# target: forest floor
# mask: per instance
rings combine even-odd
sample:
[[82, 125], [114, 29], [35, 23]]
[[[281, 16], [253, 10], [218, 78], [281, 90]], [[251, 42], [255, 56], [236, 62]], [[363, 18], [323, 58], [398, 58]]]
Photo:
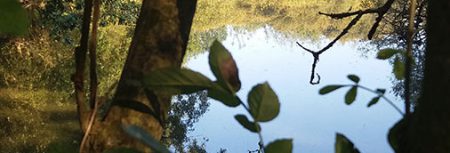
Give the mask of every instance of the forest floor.
[[39, 153], [43, 152], [50, 153], [66, 153], [77, 152], [79, 142], [81, 135], [77, 118], [76, 106], [69, 96], [69, 94], [58, 92], [53, 92], [46, 90], [34, 90], [10, 89], [0, 88], [0, 152], [15, 153], [23, 153], [34, 152]]

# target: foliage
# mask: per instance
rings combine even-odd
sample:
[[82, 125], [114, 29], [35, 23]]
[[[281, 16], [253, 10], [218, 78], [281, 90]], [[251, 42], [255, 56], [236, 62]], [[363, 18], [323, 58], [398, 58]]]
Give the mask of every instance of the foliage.
[[194, 139], [192, 143], [188, 146], [188, 153], [207, 153], [205, 149], [205, 144], [198, 144], [197, 140]]
[[388, 48], [387, 49], [383, 49], [378, 52], [377, 54], [377, 58], [383, 60], [389, 59], [393, 57], [394, 57], [393, 68], [393, 72], [397, 80], [403, 80], [404, 78], [405, 68], [404, 64], [405, 65], [402, 59], [406, 58], [405, 57], [405, 53], [404, 51]]
[[279, 139], [281, 140], [277, 140], [268, 144], [266, 148], [264, 148], [264, 152], [271, 153], [291, 153], [292, 151], [293, 146], [292, 145], [292, 139]]
[[[262, 140], [261, 129], [258, 122], [266, 122], [272, 120], [278, 115], [279, 109], [279, 103], [276, 95], [268, 83], [265, 83], [254, 86], [252, 90], [249, 92], [248, 105], [245, 105], [235, 94], [240, 88], [240, 82], [236, 65], [234, 60], [229, 52], [222, 44], [217, 41], [215, 41], [210, 49], [209, 61], [211, 69], [217, 80], [213, 82], [200, 74], [196, 72], [186, 69], [172, 68], [153, 71], [151, 74], [142, 81], [145, 87], [161, 92], [182, 94], [191, 93], [196, 90], [215, 91], [223, 98], [219, 98], [208, 93], [208, 97], [214, 98], [220, 102], [228, 106], [233, 107], [236, 100], [244, 107], [251, 116], [253, 121], [249, 120], [245, 115], [238, 115], [235, 117], [238, 121], [243, 126], [252, 132], [258, 133], [260, 138], [261, 150], [264, 145]], [[265, 147], [264, 149], [267, 153], [276, 152], [278, 148], [284, 148], [286, 152], [292, 152], [292, 140], [278, 140]], [[146, 135], [144, 130], [137, 133], [133, 133], [133, 135]], [[173, 90], [174, 86], [178, 88], [178, 90]], [[149, 143], [150, 147], [155, 144]], [[152, 141], [150, 140], [142, 140], [145, 141]]]
[[[408, 7], [406, 7], [410, 1], [406, 0], [397, 0], [393, 5], [389, 12], [385, 17], [386, 22], [384, 24], [379, 30], [382, 35], [379, 35], [380, 38], [370, 42], [370, 43], [375, 45], [377, 49], [382, 51], [387, 48], [394, 50], [403, 50], [406, 48], [407, 36], [407, 31], [408, 13]], [[413, 51], [412, 49], [413, 60], [412, 60], [414, 64], [411, 67], [411, 74], [410, 76], [411, 80], [410, 95], [413, 105], [417, 101], [422, 89], [421, 83], [423, 79], [425, 55], [426, 33], [425, 29], [426, 21], [426, 13], [428, 0], [417, 0], [418, 7], [417, 8], [417, 14], [415, 20], [415, 26], [416, 31], [413, 38]], [[393, 90], [395, 95], [399, 97], [404, 98], [404, 84], [403, 80], [393, 79], [392, 82], [394, 83]], [[399, 56], [400, 61], [404, 61], [403, 56]], [[393, 60], [390, 60], [392, 64], [397, 63]], [[398, 74], [402, 71], [397, 71]], [[393, 67], [399, 67], [398, 65]]]
[[4, 46], [0, 46], [0, 61], [1, 65], [0, 84], [2, 86], [23, 88], [26, 89], [47, 88], [67, 91], [71, 87], [70, 80], [70, 76], [71, 70], [69, 68], [72, 63], [70, 59], [72, 54], [70, 49], [66, 46], [56, 43], [55, 45], [47, 33], [42, 33], [39, 38], [23, 41], [18, 41]]
[[355, 148], [353, 143], [347, 138], [343, 135], [339, 133], [336, 133], [335, 149], [335, 153], [360, 153], [358, 149]]
[[207, 93], [204, 91], [200, 91], [195, 93], [184, 95], [179, 95], [174, 98], [171, 105], [168, 118], [165, 125], [165, 129], [163, 137], [161, 141], [167, 146], [172, 146], [179, 152], [184, 152], [186, 145], [188, 148], [186, 149], [190, 150], [190, 146], [196, 149], [202, 148], [197, 144], [198, 140], [188, 137], [187, 136], [188, 132], [193, 131], [194, 127], [193, 128], [194, 123], [198, 122], [199, 118], [208, 110], [209, 104], [207, 100]]
[[3, 0], [1, 1], [0, 2], [0, 22], [0, 32], [0, 36], [5, 35], [22, 35], [26, 33], [29, 25], [29, 21], [27, 17], [26, 12], [17, 0]]
[[[41, 23], [38, 22], [36, 26], [43, 26], [50, 30], [53, 37], [57, 40], [61, 40], [66, 43], [72, 43], [75, 39], [68, 34], [69, 31], [75, 30], [80, 27], [82, 12], [84, 6], [83, 4], [84, 0], [60, 0], [56, 1], [46, 0], [48, 1], [43, 9], [36, 10], [41, 17], [41, 19], [35, 19], [41, 22]], [[134, 27], [137, 17], [139, 10], [139, 3], [135, 1], [131, 0], [103, 0], [101, 6], [101, 11], [100, 26], [104, 27], [112, 25], [122, 25], [127, 26]]]
[[366, 107], [370, 107], [372, 106], [378, 102], [381, 97], [385, 100], [394, 108], [401, 114], [403, 114], [403, 112], [391, 101], [384, 96], [384, 95], [386, 91], [387, 90], [379, 88], [375, 90], [373, 90], [359, 84], [360, 79], [357, 75], [351, 74], [347, 76], [348, 79], [354, 83], [355, 84], [341, 85], [328, 85], [320, 89], [319, 92], [320, 95], [324, 95], [332, 92], [343, 87], [350, 87], [350, 88], [345, 95], [345, 96], [344, 100], [347, 105], [351, 105], [355, 100], [357, 95], [358, 88], [374, 93], [376, 96], [370, 100]]
[[[211, 45], [214, 40], [224, 41], [225, 40], [227, 36], [227, 32], [225, 27], [221, 27], [223, 28], [211, 29], [210, 29], [203, 31], [192, 32], [190, 35], [189, 43], [188, 43], [186, 56], [185, 58], [186, 60], [194, 57], [208, 50], [209, 46]], [[192, 27], [194, 31], [198, 27]]]
[[101, 27], [98, 34], [97, 55], [97, 74], [100, 82], [99, 86], [99, 90], [100, 94], [104, 94], [107, 89], [119, 80], [128, 50], [128, 48], [131, 42], [131, 33], [130, 35], [131, 28], [127, 26], [121, 25], [110, 25], [105, 27]]
[[[323, 37], [332, 37], [340, 32], [340, 29], [345, 26], [345, 22], [336, 22], [327, 18], [328, 17], [317, 15], [318, 11], [331, 12], [343, 12], [351, 8], [355, 10], [368, 7], [361, 1], [346, 1], [339, 4], [329, 0], [323, 1], [318, 0], [310, 1], [280, 0], [275, 2], [268, 0], [258, 1], [254, 0], [246, 1], [232, 0], [228, 1], [212, 0], [198, 2], [197, 10], [193, 25], [193, 33], [200, 31], [206, 31], [209, 29], [215, 29], [223, 27], [227, 25], [232, 25], [235, 27], [240, 27], [251, 31], [259, 27], [266, 25], [270, 25], [277, 31], [289, 37], [317, 40]], [[362, 37], [362, 33], [369, 22], [361, 22], [351, 34], [346, 38], [357, 38]], [[363, 18], [363, 21], [368, 21], [372, 18]], [[214, 20], [213, 24], [210, 20]], [[329, 5], [331, 3], [336, 5]]]
[[135, 24], [140, 10], [140, 1], [132, 0], [102, 0], [102, 12], [100, 25], [102, 26], [111, 25], [124, 25], [132, 27], [134, 27]]

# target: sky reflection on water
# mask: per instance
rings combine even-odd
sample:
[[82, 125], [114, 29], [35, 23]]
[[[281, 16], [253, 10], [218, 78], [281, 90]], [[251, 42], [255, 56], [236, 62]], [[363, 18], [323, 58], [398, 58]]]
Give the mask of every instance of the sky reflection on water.
[[[322, 77], [320, 84], [314, 86], [309, 84], [310, 71], [313, 60], [312, 56], [294, 44], [296, 40], [311, 48], [319, 48], [328, 42], [316, 44], [306, 41], [288, 38], [281, 39], [279, 35], [268, 26], [245, 34], [236, 32], [232, 28], [228, 28], [228, 38], [222, 42], [231, 52], [237, 63], [242, 84], [242, 88], [238, 94], [242, 100], [246, 101], [248, 92], [254, 84], [268, 81], [280, 99], [281, 109], [279, 116], [274, 120], [268, 123], [262, 123], [263, 135], [266, 144], [278, 138], [294, 138], [294, 152], [309, 153], [334, 153], [335, 132], [342, 133], [352, 140], [360, 151], [366, 153], [386, 153], [393, 152], [388, 145], [386, 136], [389, 128], [401, 117], [392, 107], [382, 100], [376, 105], [370, 108], [366, 107], [367, 103], [376, 95], [359, 89], [355, 103], [349, 106], [344, 103], [344, 97], [348, 87], [324, 96], [318, 95], [318, 90], [325, 85], [334, 84], [351, 84], [346, 75], [355, 74], [361, 77], [361, 84], [373, 89], [380, 88], [391, 89], [391, 67], [388, 62], [375, 59], [375, 55], [370, 53], [363, 58], [361, 51], [357, 51], [358, 45], [365, 45], [357, 42], [342, 44], [338, 43], [328, 51], [322, 54], [316, 70]], [[220, 148], [225, 148], [230, 153], [242, 153], [257, 149], [258, 136], [241, 127], [233, 117], [237, 114], [247, 114], [242, 107], [234, 108], [229, 108], [222, 104], [211, 100], [211, 105], [208, 111], [195, 126], [195, 131], [189, 135], [198, 138], [206, 137], [210, 140], [206, 144], [207, 152], [218, 152]], [[187, 67], [200, 72], [215, 80], [209, 68], [207, 58], [207, 52], [190, 59], [186, 64]], [[403, 109], [402, 103], [389, 92], [388, 97], [396, 102], [397, 106]]]

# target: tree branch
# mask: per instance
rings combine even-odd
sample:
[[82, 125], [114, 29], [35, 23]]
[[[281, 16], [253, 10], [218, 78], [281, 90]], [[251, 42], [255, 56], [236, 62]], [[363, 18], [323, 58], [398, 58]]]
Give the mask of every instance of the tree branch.
[[98, 85], [96, 65], [97, 66], [96, 60], [96, 56], [97, 38], [98, 24], [100, 12], [100, 0], [94, 0], [93, 5], [93, 17], [91, 34], [89, 42], [89, 47], [90, 69], [90, 100], [89, 98], [90, 106], [92, 111], [91, 111], [88, 124], [82, 140], [80, 146], [80, 153], [87, 152], [89, 152], [84, 149], [87, 142], [88, 137], [93, 125], [96, 118], [97, 111], [99, 106], [98, 107], [97, 94], [97, 87]]
[[314, 81], [315, 71], [316, 65], [319, 60], [319, 55], [326, 51], [330, 48], [343, 36], [347, 33], [350, 28], [354, 26], [361, 17], [363, 13], [359, 13], [347, 26], [337, 37], [326, 46], [320, 50], [318, 51], [314, 51], [307, 48], [303, 46], [298, 42], [297, 43], [298, 47], [299, 46], [306, 51], [312, 54], [314, 59], [314, 61], [312, 65], [311, 75], [310, 80], [310, 84], [315, 85], [320, 83], [320, 76], [317, 72], [316, 74], [318, 77], [317, 81]]
[[348, 24], [336, 38], [334, 39], [323, 48], [318, 51], [314, 51], [303, 46], [298, 42], [297, 43], [301, 48], [308, 52], [312, 54], [314, 58], [314, 61], [312, 65], [312, 68], [310, 80], [310, 84], [314, 85], [320, 83], [320, 74], [315, 74], [318, 76], [318, 80], [314, 81], [315, 76], [314, 74], [317, 62], [318, 62], [320, 54], [321, 54], [326, 51], [330, 48], [350, 30], [360, 19], [363, 15], [376, 13], [378, 16], [375, 21], [370, 30], [368, 33], [368, 40], [372, 39], [375, 32], [384, 16], [391, 7], [394, 1], [395, 0], [388, 0], [383, 6], [376, 8], [369, 9], [350, 12], [338, 13], [327, 13], [319, 12], [320, 15], [324, 15], [329, 17], [333, 19], [341, 19], [352, 16], [357, 16], [351, 20]]
[[84, 10], [81, 31], [80, 46], [76, 47], [74, 56], [75, 58], [76, 71], [72, 76], [72, 81], [74, 82], [75, 94], [80, 125], [83, 132], [87, 131], [86, 130], [90, 112], [88, 107], [85, 103], [86, 98], [84, 88], [84, 77], [86, 62], [86, 56], [88, 48], [89, 31], [91, 19], [92, 9], [92, 0], [84, 0]]

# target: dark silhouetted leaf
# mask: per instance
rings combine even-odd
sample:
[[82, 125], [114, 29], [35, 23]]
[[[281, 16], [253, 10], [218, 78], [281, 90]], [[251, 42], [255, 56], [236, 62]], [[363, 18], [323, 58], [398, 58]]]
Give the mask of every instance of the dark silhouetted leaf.
[[329, 85], [327, 86], [326, 86], [322, 88], [319, 90], [319, 94], [323, 95], [326, 94], [327, 94], [344, 86], [340, 85]]
[[153, 149], [153, 151], [160, 153], [170, 153], [170, 152], [164, 145], [160, 144], [160, 142], [154, 138], [145, 130], [137, 126], [133, 125], [123, 125], [123, 130], [131, 136], [141, 141]]
[[239, 106], [240, 102], [240, 101], [237, 96], [227, 91], [221, 86], [217, 83], [215, 82], [212, 87], [208, 90], [208, 97], [210, 97], [221, 102], [227, 106], [232, 107], [234, 107]]
[[399, 59], [401, 58], [396, 57], [394, 63], [393, 72], [395, 75], [396, 79], [401, 80], [403, 80], [404, 79], [405, 67], [404, 63]]
[[138, 101], [132, 100], [122, 100], [118, 99], [120, 100], [113, 101], [112, 105], [118, 106], [120, 107], [127, 108], [143, 113], [149, 114], [154, 116], [158, 116], [157, 115], [151, 108], [144, 104]]
[[345, 102], [348, 106], [349, 105], [355, 101], [357, 93], [357, 86], [354, 86], [346, 93], [345, 98]]
[[359, 151], [350, 140], [343, 135], [339, 133], [336, 133], [335, 148], [335, 153], [360, 153]]
[[256, 123], [250, 121], [245, 115], [239, 114], [237, 115], [235, 115], [235, 119], [245, 128], [252, 132], [258, 133], [260, 129], [261, 129], [259, 125]]
[[18, 0], [0, 0], [0, 36], [3, 35], [22, 35], [27, 33], [28, 25], [29, 27], [30, 22], [27, 17], [27, 14], [25, 10], [21, 5]]
[[221, 43], [216, 40], [217, 41], [214, 41], [210, 49], [209, 60], [210, 67], [213, 73], [218, 80], [219, 84], [229, 91], [233, 93], [238, 91], [241, 87], [241, 83], [239, 79], [238, 70], [238, 69], [234, 60], [230, 53]]
[[187, 94], [206, 89], [210, 88], [212, 85], [212, 81], [203, 75], [197, 72], [188, 69], [170, 68], [164, 68], [166, 69], [161, 69], [153, 71], [149, 75], [144, 77], [144, 86], [155, 90], [167, 92], [173, 94]]
[[267, 153], [292, 153], [293, 146], [292, 143], [292, 139], [279, 139], [270, 143], [264, 148], [264, 152]]
[[357, 83], [359, 83], [360, 79], [358, 76], [352, 74], [347, 76], [348, 78], [349, 79], [354, 82]]
[[396, 123], [389, 131], [388, 136], [388, 140], [390, 145], [395, 152], [400, 152], [399, 149], [399, 145], [404, 137], [405, 132], [407, 127], [407, 123], [410, 117], [408, 116], [406, 116]]
[[386, 90], [387, 89], [376, 89], [376, 92], [382, 95], [385, 94]]
[[249, 93], [248, 98], [248, 102], [250, 109], [251, 114], [255, 120], [261, 122], [265, 122], [269, 121], [273, 119], [278, 115], [280, 108], [280, 104], [277, 96], [270, 86], [266, 81], [265, 83], [256, 85], [252, 89]]
[[400, 52], [402, 51], [394, 49], [387, 48], [389, 49], [384, 49], [380, 50], [377, 54], [377, 58], [380, 59], [387, 59]]
[[367, 107], [370, 107], [375, 104], [379, 101], [380, 97], [375, 97], [368, 103]]

